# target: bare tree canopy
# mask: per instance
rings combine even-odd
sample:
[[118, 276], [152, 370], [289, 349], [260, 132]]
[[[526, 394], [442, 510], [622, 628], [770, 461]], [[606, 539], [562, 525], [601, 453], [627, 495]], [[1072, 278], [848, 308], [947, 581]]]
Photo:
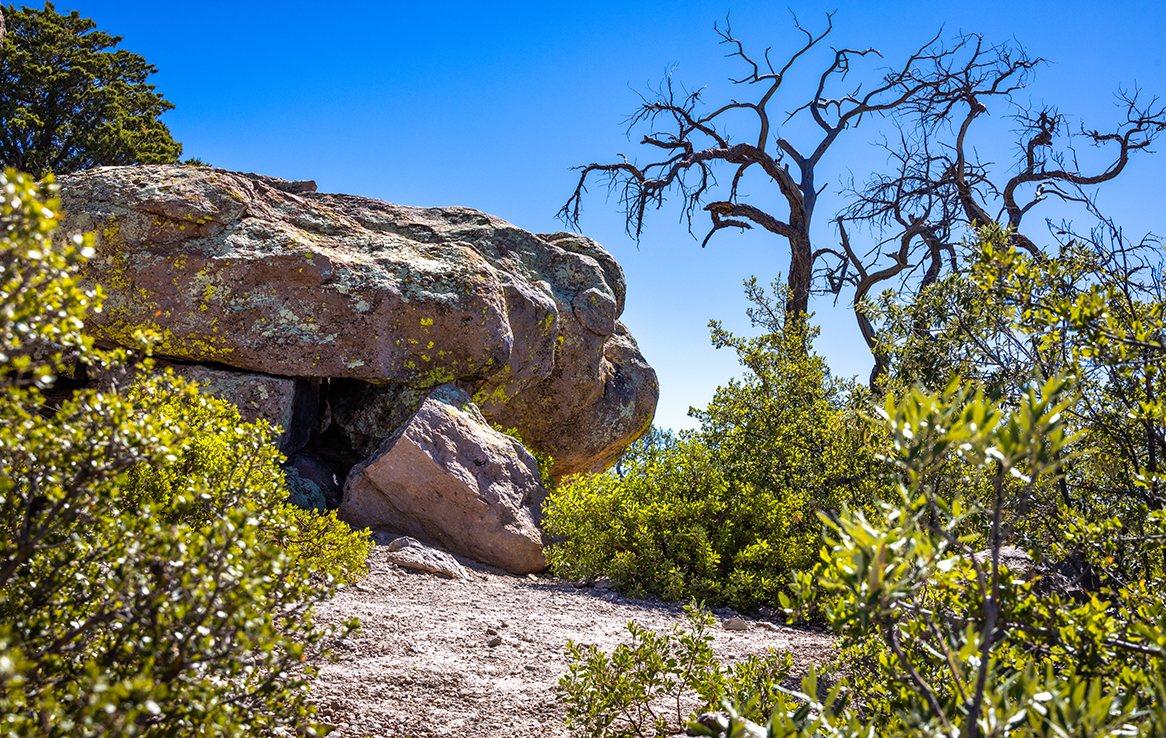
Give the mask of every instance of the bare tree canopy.
[[[721, 230], [762, 228], [788, 244], [790, 258], [786, 311], [804, 316], [812, 293], [838, 294], [852, 290], [856, 309], [876, 285], [895, 279], [901, 284], [923, 268], [915, 289], [938, 280], [945, 267], [954, 268], [956, 248], [969, 226], [999, 223], [1012, 229], [1015, 244], [1037, 253], [1040, 247], [1019, 231], [1024, 216], [1046, 197], [1090, 204], [1086, 189], [1118, 176], [1134, 152], [1145, 149], [1166, 126], [1166, 116], [1157, 98], [1143, 103], [1136, 92], [1125, 94], [1126, 120], [1111, 131], [1081, 131], [1090, 143], [1112, 149], [1112, 162], [1099, 172], [1083, 172], [1072, 149], [1053, 149], [1055, 141], [1068, 135], [1066, 120], [1054, 107], [1028, 110], [1016, 102], [1016, 93], [1030, 84], [1035, 68], [1044, 62], [1013, 43], [991, 45], [974, 33], [943, 41], [937, 33], [896, 66], [885, 68], [856, 85], [847, 81], [862, 62], [883, 58], [876, 49], [831, 48], [808, 100], [783, 86], [794, 69], [808, 64], [833, 30], [833, 14], [828, 14], [824, 30], [816, 33], [793, 19], [802, 43], [778, 63], [767, 48], [761, 56], [752, 55], [726, 22], [713, 28], [745, 73], [731, 82], [755, 92], [750, 97], [707, 109], [700, 92], [679, 92], [671, 77], [630, 117], [629, 131], [648, 128], [640, 142], [654, 154], [647, 163], [626, 160], [582, 166], [574, 192], [560, 211], [560, 217], [577, 229], [588, 182], [597, 178], [620, 196], [629, 235], [641, 237], [647, 210], [661, 207], [668, 198], [679, 199], [691, 228], [700, 211], [709, 215], [702, 246]], [[825, 187], [819, 184], [821, 160], [842, 133], [873, 117], [893, 124], [898, 140], [887, 147], [897, 168], [849, 191], [850, 202], [837, 216], [838, 242], [815, 246], [810, 232], [816, 203]], [[1005, 183], [995, 184], [989, 165], [980, 161], [969, 143], [969, 130], [990, 104], [1012, 113], [1020, 124], [1021, 162]], [[781, 193], [777, 211], [742, 202], [744, 177], [758, 172]], [[877, 246], [863, 253], [853, 248], [845, 223], [860, 220], [879, 236]], [[874, 327], [861, 309], [855, 310], [859, 326], [876, 359], [875, 376], [883, 370]], [[816, 134], [794, 142], [777, 130], [794, 120], [808, 120]], [[740, 130], [744, 119], [746, 134], [735, 140], [728, 129]], [[880, 253], [888, 243], [898, 242], [892, 252]]]

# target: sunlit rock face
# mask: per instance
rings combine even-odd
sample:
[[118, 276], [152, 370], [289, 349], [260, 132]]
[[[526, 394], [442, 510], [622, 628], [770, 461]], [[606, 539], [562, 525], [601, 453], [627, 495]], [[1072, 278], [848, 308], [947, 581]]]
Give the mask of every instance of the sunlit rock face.
[[490, 427], [464, 391], [449, 383], [433, 390], [407, 422], [369, 457], [351, 469], [337, 516], [353, 525], [386, 530], [434, 542], [451, 551], [522, 575], [546, 568], [540, 522], [542, 505], [547, 492], [541, 483], [537, 461], [517, 440]]
[[651, 424], [658, 395], [657, 378], [619, 318], [624, 306], [625, 278], [614, 258], [595, 242], [575, 234], [536, 235], [469, 207], [412, 208], [355, 196], [317, 193], [312, 182], [295, 182], [204, 167], [136, 166], [99, 168], [60, 178], [64, 218], [60, 235], [94, 232], [96, 252], [84, 276], [106, 290], [105, 310], [90, 317], [94, 334], [107, 342], [131, 346], [134, 331], [149, 327], [160, 336], [154, 352], [169, 359], [270, 376], [320, 379], [317, 416], [304, 448], [345, 474], [399, 429], [434, 387], [450, 383], [468, 392], [487, 422], [518, 431], [527, 447], [555, 457], [555, 476], [605, 468]]

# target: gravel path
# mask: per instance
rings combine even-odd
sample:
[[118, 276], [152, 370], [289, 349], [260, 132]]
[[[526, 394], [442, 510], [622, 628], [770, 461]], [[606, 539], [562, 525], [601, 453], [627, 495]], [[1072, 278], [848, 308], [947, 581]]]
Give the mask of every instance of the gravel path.
[[[321, 721], [339, 728], [332, 735], [341, 738], [386, 738], [434, 736], [567, 736], [564, 706], [556, 699], [555, 685], [567, 668], [565, 649], [568, 639], [610, 650], [629, 639], [625, 624], [631, 619], [660, 632], [685, 619], [681, 605], [632, 599], [594, 587], [582, 588], [555, 578], [519, 577], [463, 559], [471, 578], [452, 580], [397, 567], [387, 561], [385, 549], [376, 547], [370, 557], [370, 572], [359, 584], [346, 588], [319, 609], [318, 621], [328, 623], [359, 617], [363, 628], [355, 637], [337, 642], [338, 662], [325, 665], [312, 688]], [[733, 632], [716, 625], [714, 650], [724, 663], [773, 648], [793, 652], [796, 678], [812, 663], [824, 663], [832, 654], [832, 638], [821, 632], [791, 628], [760, 620], [749, 620], [746, 630]]]

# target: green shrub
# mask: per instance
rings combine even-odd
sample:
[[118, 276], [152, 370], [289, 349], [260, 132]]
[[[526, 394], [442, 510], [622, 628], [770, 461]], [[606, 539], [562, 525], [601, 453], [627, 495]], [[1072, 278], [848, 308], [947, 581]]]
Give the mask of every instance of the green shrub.
[[564, 540], [549, 548], [548, 560], [560, 576], [571, 578], [608, 575], [618, 588], [636, 593], [653, 593], [672, 600], [705, 596], [716, 602], [731, 599], [722, 585], [726, 584], [722, 555], [728, 526], [723, 524], [729, 492], [728, 485], [711, 462], [706, 448], [694, 437], [684, 436], [658, 455], [639, 459], [626, 467], [626, 476], [602, 475], [579, 475], [560, 485], [548, 500], [545, 523], [548, 531]]
[[[194, 525], [213, 524], [222, 511], [250, 501], [264, 512], [257, 524], [264, 538], [282, 548], [300, 571], [352, 584], [366, 571], [366, 558], [373, 544], [369, 530], [352, 530], [346, 523], [337, 519], [334, 511], [307, 510], [292, 502], [275, 444], [279, 432], [267, 422], [243, 423], [235, 405], [205, 395], [180, 395], [158, 400], [148, 396], [142, 397], [156, 417], [168, 419], [186, 429], [181, 450], [172, 462], [164, 458], [153, 463], [141, 463], [130, 470], [126, 492], [130, 500], [149, 500], [157, 504], [166, 520]], [[263, 440], [265, 450], [243, 467], [235, 448], [241, 436]], [[127, 393], [134, 398], [143, 391], [136, 385]], [[247, 474], [247, 484], [240, 484], [241, 474]]]
[[[750, 710], [745, 717], [767, 716], [778, 685], [789, 676], [793, 664], [790, 654], [771, 651], [765, 658], [754, 656], [726, 668], [717, 661], [711, 649], [712, 636], [707, 630], [716, 621], [704, 610], [694, 605], [686, 606], [687, 628], [674, 625], [670, 633], [658, 634], [633, 622], [626, 624], [632, 643], [618, 645], [610, 655], [594, 647], [567, 643], [568, 669], [556, 688], [567, 704], [567, 723], [574, 735], [590, 737], [672, 735], [700, 713], [728, 700], [749, 701]], [[696, 710], [684, 711], [682, 700], [696, 698]], [[760, 699], [749, 700], [746, 695], [760, 695]]]
[[[1005, 516], [1006, 508], [1034, 511], [1027, 503], [1048, 477], [1060, 475], [1064, 449], [1074, 439], [1068, 431], [1068, 411], [1077, 400], [1072, 382], [1061, 376], [1042, 384], [1032, 381], [1014, 409], [954, 383], [943, 394], [913, 390], [885, 405], [902, 482], [900, 499], [873, 517], [849, 512], [830, 523], [831, 539], [819, 570], [798, 575], [803, 602], [828, 596], [827, 618], [840, 636], [848, 672], [831, 698], [821, 702], [811, 690], [775, 712], [771, 726], [778, 735], [838, 735], [877, 729], [880, 735], [1043, 736], [1163, 735], [1166, 723], [1160, 708], [1166, 695], [1166, 582], [1158, 569], [1130, 573], [1142, 579], [1118, 586], [1103, 584], [1096, 590], [1061, 591], [1053, 571], [1013, 572], [1000, 562], [999, 550], [1013, 539], [1019, 515]], [[1121, 545], [1119, 538], [1137, 538], [1160, 559], [1166, 550], [1166, 514], [1149, 513], [1144, 531], [1123, 531], [1119, 520], [1092, 526], [1066, 506], [1057, 511], [1059, 533], [1091, 558]], [[987, 497], [939, 497], [928, 483], [930, 469], [950, 456], [962, 457], [969, 466], [985, 470], [991, 482]], [[969, 515], [986, 521], [987, 553], [976, 556], [979, 543], [957, 532]], [[816, 717], [793, 732], [796, 713], [806, 705]], [[852, 695], [852, 705], [838, 700], [840, 693]]]
[[[849, 511], [825, 522], [831, 531], [818, 570], [797, 574], [798, 605], [816, 602], [841, 638], [844, 677], [824, 700], [811, 682], [776, 708], [768, 726], [769, 735], [1001, 736], [1166, 736], [1166, 501], [1160, 457], [1166, 408], [1161, 399], [1166, 309], [1157, 267], [1132, 248], [1107, 257], [1097, 244], [1069, 244], [1060, 256], [1033, 259], [1008, 244], [1008, 234], [993, 227], [980, 232], [980, 246], [967, 274], [947, 282], [926, 309], [949, 317], [942, 331], [916, 332], [918, 313], [899, 326], [911, 336], [904, 366], [961, 367], [971, 373], [934, 390], [911, 386], [883, 405], [900, 489], [876, 511]], [[1012, 571], [1001, 556], [1004, 546], [1021, 546], [1032, 560]], [[942, 373], [923, 372], [930, 382]]]
[[[117, 362], [119, 355], [95, 351], [81, 330], [84, 311], [95, 306], [100, 294], [78, 288], [76, 268], [87, 252], [85, 242], [50, 242], [57, 203], [47, 197], [51, 190], [9, 170], [0, 179], [0, 411], [0, 733], [13, 736], [168, 735], [266, 735], [280, 725], [305, 735], [328, 732], [312, 722], [306, 681], [329, 639], [353, 628], [323, 631], [312, 622], [313, 604], [333, 591], [333, 581], [304, 576], [293, 555], [273, 543], [270, 500], [284, 494], [271, 473], [270, 429], [249, 432], [236, 424], [228, 449], [197, 438], [208, 426], [176, 408], [213, 407], [190, 386], [163, 375], [147, 378], [131, 392], [81, 390], [56, 406], [39, 389], [68, 367], [53, 344], [95, 366]], [[189, 474], [148, 481], [137, 470], [179, 464], [192, 451], [213, 456], [220, 468], [192, 462]]]
[[791, 573], [815, 567], [823, 540], [818, 511], [837, 513], [846, 506], [867, 507], [885, 490], [888, 471], [877, 458], [885, 434], [860, 412], [865, 399], [858, 387], [831, 379], [822, 359], [808, 350], [814, 333], [801, 325], [785, 325], [784, 313], [750, 280], [746, 288], [756, 307], [750, 314], [764, 335], [742, 340], [713, 323], [714, 344], [734, 348], [747, 371], [745, 377], [722, 386], [706, 410], [692, 413], [702, 421], [702, 430], [675, 435], [657, 430], [632, 446], [610, 474], [572, 477], [549, 497], [545, 520], [549, 531], [560, 539], [548, 552], [553, 567], [565, 578], [608, 575], [619, 588], [636, 593], [651, 593], [672, 600], [694, 598], [747, 610], [775, 602], [778, 593], [787, 589]]

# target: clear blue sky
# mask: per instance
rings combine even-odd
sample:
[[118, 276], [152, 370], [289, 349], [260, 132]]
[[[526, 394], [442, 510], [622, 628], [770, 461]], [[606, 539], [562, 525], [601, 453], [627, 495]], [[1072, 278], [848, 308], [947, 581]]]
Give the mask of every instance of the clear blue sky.
[[[757, 2], [584, 2], [580, 3], [352, 2], [334, 4], [254, 1], [65, 0], [56, 9], [78, 11], [124, 39], [122, 48], [141, 54], [161, 70], [151, 80], [178, 107], [163, 117], [186, 153], [221, 167], [296, 179], [315, 179], [322, 191], [352, 193], [410, 205], [463, 205], [487, 211], [535, 233], [563, 229], [554, 216], [575, 185], [571, 166], [640, 154], [620, 123], [637, 105], [636, 91], [658, 83], [668, 68], [689, 87], [709, 86], [705, 98], [714, 102], [749, 92], [729, 89], [725, 78], [741, 73], [739, 61], [725, 58], [711, 27], [731, 8], [734, 30], [755, 51], [771, 45], [777, 58], [797, 40], [785, 4]], [[1011, 38], [1053, 63], [1041, 69], [1025, 100], [1054, 102], [1073, 118], [1100, 129], [1116, 122], [1113, 92], [1133, 84], [1166, 96], [1166, 4], [1158, 0], [1119, 2], [793, 2], [792, 8], [809, 28], [822, 28], [826, 11], [836, 9], [834, 45], [879, 48], [892, 63], [936, 33], [978, 32], [995, 42]], [[624, 234], [618, 209], [597, 186], [584, 204], [583, 230], [617, 256], [629, 280], [625, 321], [661, 379], [658, 424], [675, 428], [692, 426], [686, 408], [706, 404], [716, 386], [739, 371], [733, 355], [710, 347], [706, 322], [715, 317], [737, 331], [747, 331], [740, 281], [753, 274], [766, 283], [787, 268], [781, 241], [724, 230], [704, 251], [680, 223], [676, 206], [652, 215], [639, 248]], [[1123, 178], [1102, 191], [1101, 203], [1134, 233], [1165, 232], [1166, 155], [1137, 157]], [[884, 160], [871, 145], [878, 128], [862, 126], [838, 143], [817, 177], [827, 188], [816, 214], [820, 243], [836, 238], [828, 225], [843, 178], [861, 179]], [[871, 361], [848, 312], [820, 302], [816, 307], [823, 334], [818, 345], [837, 373], [867, 375]], [[979, 142], [987, 159], [1009, 161], [1010, 141], [988, 138]], [[989, 112], [1002, 122], [1006, 109]]]

